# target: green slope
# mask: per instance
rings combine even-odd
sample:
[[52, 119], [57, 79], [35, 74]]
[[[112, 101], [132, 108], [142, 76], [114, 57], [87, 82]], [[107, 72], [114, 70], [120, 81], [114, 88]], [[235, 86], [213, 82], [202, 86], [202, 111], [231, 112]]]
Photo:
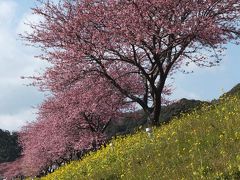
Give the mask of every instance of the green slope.
[[190, 114], [185, 114], [177, 120], [173, 121], [169, 124], [153, 130], [151, 138], [143, 130], [137, 133], [126, 137], [120, 137], [112, 141], [113, 146], [108, 146], [87, 156], [81, 161], [75, 161], [70, 164], [59, 169], [55, 172], [42, 179], [46, 179], [110, 179], [175, 179], [240, 179], [240, 98], [236, 96], [225, 96], [217, 103], [210, 106], [206, 105]]

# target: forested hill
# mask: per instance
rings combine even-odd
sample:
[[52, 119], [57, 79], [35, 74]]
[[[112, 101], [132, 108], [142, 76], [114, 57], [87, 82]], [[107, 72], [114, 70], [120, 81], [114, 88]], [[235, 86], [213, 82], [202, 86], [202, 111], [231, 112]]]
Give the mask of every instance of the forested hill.
[[17, 133], [10, 133], [9, 131], [5, 131], [0, 129], [0, 163], [14, 161], [16, 158], [20, 156], [21, 150], [21, 149], [18, 145], [17, 140], [18, 142], [18, 137]]
[[[140, 126], [146, 126], [147, 124], [147, 119], [144, 114], [144, 112], [140, 110], [140, 111], [135, 112], [131, 113], [125, 113], [123, 117], [119, 119], [113, 120], [106, 130], [106, 134], [107, 133], [109, 137], [126, 134], [133, 133], [135, 129], [139, 127]], [[194, 109], [200, 107], [204, 103], [208, 103], [198, 100], [190, 100], [184, 98], [180, 100], [167, 106], [162, 107], [162, 110], [160, 118], [160, 122], [163, 123], [167, 123], [174, 117], [178, 117], [181, 113], [185, 113], [189, 112]]]
[[[114, 119], [106, 130], [107, 135], [110, 137], [118, 135], [128, 134], [134, 132], [134, 129], [138, 128], [140, 126], [145, 126], [147, 122], [147, 120], [142, 111], [137, 111], [139, 112], [130, 113], [126, 113], [123, 118], [115, 120]], [[168, 123], [174, 117], [178, 117], [183, 113], [189, 113], [194, 109], [199, 108], [204, 104], [208, 103], [209, 104], [217, 103], [220, 100], [213, 100], [210, 102], [203, 101], [183, 98], [184, 99], [182, 99], [167, 106], [162, 107], [162, 110], [160, 118], [160, 122], [164, 123]], [[239, 95], [240, 97], [240, 83], [235, 86], [229, 91], [223, 94], [220, 98], [224, 96], [225, 95]]]

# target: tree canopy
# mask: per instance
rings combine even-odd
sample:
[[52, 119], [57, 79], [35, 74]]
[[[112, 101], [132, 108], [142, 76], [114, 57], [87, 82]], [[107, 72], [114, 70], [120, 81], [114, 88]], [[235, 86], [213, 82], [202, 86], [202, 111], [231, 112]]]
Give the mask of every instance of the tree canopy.
[[42, 88], [48, 89], [53, 92], [57, 92], [66, 90], [78, 83], [83, 77], [94, 74], [105, 79], [118, 91], [127, 99], [140, 105], [149, 117], [151, 124], [156, 125], [159, 123], [159, 119], [163, 97], [164, 93], [169, 95], [169, 86], [166, 86], [167, 78], [190, 63], [194, 63], [200, 66], [206, 66], [210, 67], [219, 63], [225, 43], [231, 42], [237, 42], [239, 39], [239, 13], [240, 5], [238, 0], [227, 1], [223, 0], [155, 0], [148, 1], [142, 0], [137, 1], [133, 0], [121, 1], [116, 0], [110, 1], [97, 1], [93, 0], [73, 1], [64, 0], [57, 4], [53, 2], [43, 1], [41, 5], [33, 10], [35, 14], [42, 16], [43, 20], [38, 24], [32, 25], [33, 31], [25, 37], [29, 42], [40, 46], [44, 51], [42, 58], [48, 60], [53, 66], [46, 71], [45, 75], [37, 79]]

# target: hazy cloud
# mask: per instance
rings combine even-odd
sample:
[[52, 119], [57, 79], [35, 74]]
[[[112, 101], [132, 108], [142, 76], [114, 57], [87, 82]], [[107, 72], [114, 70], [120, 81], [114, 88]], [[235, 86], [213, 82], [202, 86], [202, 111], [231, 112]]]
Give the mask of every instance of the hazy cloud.
[[18, 131], [22, 126], [26, 125], [26, 122], [31, 122], [34, 118], [35, 120], [36, 114], [36, 110], [32, 109], [29, 109], [21, 111], [19, 113], [13, 114], [0, 114], [0, 128], [3, 129], [13, 131]]
[[13, 1], [9, 0], [1, 0], [0, 3], [0, 26], [11, 23], [15, 15], [16, 10], [17, 6], [17, 3]]

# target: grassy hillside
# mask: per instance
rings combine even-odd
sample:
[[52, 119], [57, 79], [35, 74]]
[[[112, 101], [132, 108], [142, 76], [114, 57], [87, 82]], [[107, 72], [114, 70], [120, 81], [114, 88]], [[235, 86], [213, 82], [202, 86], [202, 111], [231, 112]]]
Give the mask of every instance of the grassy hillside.
[[124, 137], [120, 137], [112, 141], [112, 146], [108, 145], [107, 147], [92, 153], [80, 161], [75, 161], [70, 164], [59, 169], [55, 172], [42, 179], [77, 179], [107, 179], [111, 180], [116, 179], [199, 179], [240, 179], [240, 100], [239, 96], [226, 96], [221, 98], [218, 102], [211, 105], [205, 105], [199, 110], [194, 111], [190, 114], [185, 114], [178, 119], [171, 121], [169, 124], [153, 130], [151, 138], [142, 130], [135, 134]]

